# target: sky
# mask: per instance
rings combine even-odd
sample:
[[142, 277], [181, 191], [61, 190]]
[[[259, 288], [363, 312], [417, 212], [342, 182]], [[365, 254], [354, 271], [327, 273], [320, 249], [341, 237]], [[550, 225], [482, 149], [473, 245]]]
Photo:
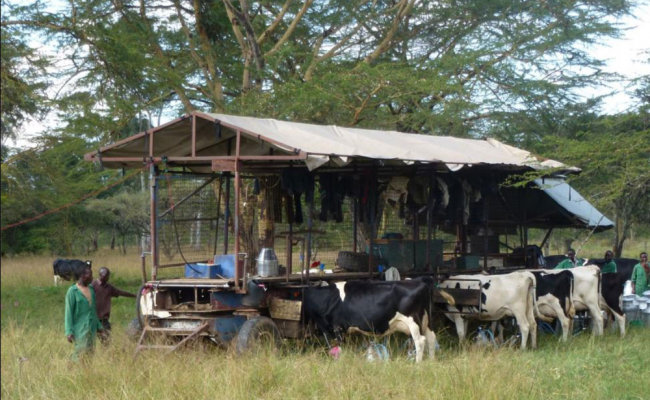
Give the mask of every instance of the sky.
[[[631, 79], [650, 74], [650, 62], [646, 62], [650, 57], [650, 53], [641, 54], [645, 51], [650, 52], [650, 2], [638, 7], [634, 16], [625, 18], [619, 22], [626, 29], [621, 38], [605, 40], [602, 44], [589, 48], [591, 54], [598, 58], [606, 61], [605, 72], [615, 72], [627, 78]], [[594, 88], [585, 89], [579, 92], [586, 99], [609, 93], [614, 93], [603, 101], [603, 113], [612, 114], [624, 111], [632, 106], [634, 101], [625, 91], [626, 83], [610, 83], [600, 85]], [[32, 120], [25, 124], [17, 142], [9, 144], [22, 148], [33, 147], [31, 137], [37, 136], [56, 125], [55, 115], [49, 115], [45, 124], [39, 121]], [[161, 124], [174, 117], [173, 116], [163, 117]]]

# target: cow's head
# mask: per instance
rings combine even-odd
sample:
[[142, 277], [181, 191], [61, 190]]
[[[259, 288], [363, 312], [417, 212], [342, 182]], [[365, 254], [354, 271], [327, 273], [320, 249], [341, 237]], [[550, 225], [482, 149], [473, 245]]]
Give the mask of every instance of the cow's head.
[[86, 265], [92, 268], [92, 261], [90, 260], [86, 260], [85, 263]]

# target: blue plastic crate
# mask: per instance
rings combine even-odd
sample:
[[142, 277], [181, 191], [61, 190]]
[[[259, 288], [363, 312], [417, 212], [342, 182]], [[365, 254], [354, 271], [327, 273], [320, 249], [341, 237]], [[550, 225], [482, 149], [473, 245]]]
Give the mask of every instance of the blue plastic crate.
[[195, 278], [214, 279], [219, 278], [219, 275], [221, 275], [221, 270], [220, 265], [216, 264], [196, 263], [192, 264], [185, 264], [185, 278]]
[[214, 259], [214, 263], [220, 266], [220, 270], [219, 274], [224, 278], [235, 278], [235, 254], [228, 254], [226, 255], [215, 255]]

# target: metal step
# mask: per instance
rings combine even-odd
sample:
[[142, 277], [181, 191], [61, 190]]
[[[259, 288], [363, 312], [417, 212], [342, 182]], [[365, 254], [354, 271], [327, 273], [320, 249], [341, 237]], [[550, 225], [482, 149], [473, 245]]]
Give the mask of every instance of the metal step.
[[184, 329], [164, 327], [151, 327], [147, 328], [147, 332], [160, 333], [175, 335], [189, 335], [195, 332], [200, 326], [200, 325], [196, 327], [198, 328], [190, 329]]
[[[210, 326], [207, 320], [193, 330], [181, 330], [173, 328], [158, 328], [146, 326], [143, 330], [135, 350], [134, 358], [138, 355], [139, 351], [149, 349], [154, 349], [167, 350], [168, 354], [191, 340], [195, 339], [203, 334], [206, 329]], [[183, 332], [187, 335], [185, 338], [175, 345], [149, 345], [143, 344], [148, 332], [157, 332], [169, 334], [174, 334], [171, 332]]]
[[170, 350], [175, 348], [177, 346], [167, 345], [138, 345], [137, 348], [137, 350], [156, 349], [168, 349]]

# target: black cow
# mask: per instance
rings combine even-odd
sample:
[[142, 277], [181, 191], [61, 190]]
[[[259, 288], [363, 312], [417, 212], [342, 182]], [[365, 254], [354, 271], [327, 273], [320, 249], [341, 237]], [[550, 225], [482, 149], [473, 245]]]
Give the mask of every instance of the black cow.
[[[432, 329], [431, 319], [433, 279], [421, 279], [401, 281], [356, 281], [332, 283], [324, 287], [313, 287], [305, 290], [303, 305], [307, 320], [312, 321], [326, 336], [335, 337], [341, 340], [343, 334], [355, 331], [371, 335], [384, 336], [397, 331], [412, 336], [416, 349], [416, 362], [422, 361], [425, 345], [428, 349], [430, 358], [434, 358], [435, 335]], [[453, 299], [445, 293], [440, 293], [453, 304]]]
[[564, 270], [558, 273], [553, 274], [549, 274], [543, 271], [539, 271], [529, 270], [536, 277], [536, 293], [539, 312], [544, 316], [552, 318], [557, 318], [560, 322], [563, 332], [562, 340], [566, 341], [570, 332], [570, 323], [575, 314], [575, 310], [572, 297], [573, 289], [573, 274], [568, 270]]
[[[600, 305], [607, 313], [607, 320], [605, 321], [608, 325], [614, 319], [619, 325], [621, 336], [625, 334], [624, 326], [625, 322], [625, 317], [620, 305], [620, 299], [623, 294], [625, 282], [631, 279], [632, 272], [635, 265], [639, 263], [637, 259], [623, 258], [617, 258], [613, 259], [617, 266], [617, 270], [616, 274], [609, 273], [603, 274], [601, 293], [604, 303]], [[601, 270], [606, 262], [604, 259], [590, 259], [586, 261], [590, 264], [597, 265]]]
[[545, 263], [544, 269], [553, 269], [562, 261], [568, 257], [565, 255], [549, 255], [551, 256], [546, 256], [544, 257]]
[[[635, 259], [625, 258], [614, 258], [613, 260], [617, 266], [617, 272], [616, 274], [621, 285], [624, 285], [626, 281], [631, 279], [632, 272], [635, 265], [639, 263], [639, 260]], [[606, 262], [604, 259], [588, 259], [584, 265], [590, 264], [595, 265], [602, 269]]]
[[59, 281], [62, 280], [69, 281], [73, 279], [77, 280], [87, 266], [92, 267], [92, 261], [85, 261], [73, 259], [56, 259], [53, 264], [54, 280], [54, 284], [58, 285]]

